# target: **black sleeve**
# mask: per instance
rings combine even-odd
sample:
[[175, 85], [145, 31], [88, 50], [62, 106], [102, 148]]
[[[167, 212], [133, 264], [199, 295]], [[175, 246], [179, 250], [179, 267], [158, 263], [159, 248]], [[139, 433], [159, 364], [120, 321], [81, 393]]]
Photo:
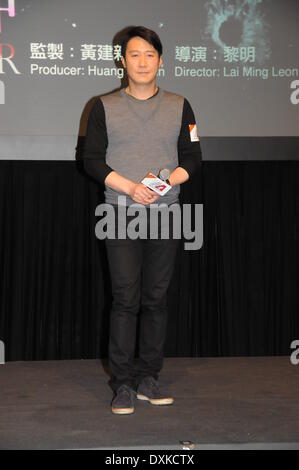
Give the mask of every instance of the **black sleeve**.
[[104, 184], [105, 179], [107, 176], [113, 169], [106, 164], [106, 150], [108, 146], [108, 140], [104, 107], [101, 99], [98, 99], [94, 104], [89, 115], [83, 155], [84, 163], [84, 167], [87, 173], [99, 182]]
[[196, 123], [193, 111], [187, 99], [185, 97], [184, 99], [181, 128], [178, 140], [178, 156], [179, 166], [186, 170], [189, 175], [189, 179], [196, 172], [201, 164], [202, 159], [202, 155], [200, 143], [199, 138], [197, 132]]

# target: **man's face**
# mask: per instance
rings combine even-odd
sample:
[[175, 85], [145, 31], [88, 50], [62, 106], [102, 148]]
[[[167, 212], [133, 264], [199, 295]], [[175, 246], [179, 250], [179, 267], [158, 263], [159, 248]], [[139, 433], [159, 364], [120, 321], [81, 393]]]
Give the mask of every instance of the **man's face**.
[[128, 41], [126, 51], [126, 58], [121, 57], [124, 68], [126, 68], [128, 76], [135, 84], [149, 84], [153, 82], [162, 63], [162, 57], [159, 58], [158, 51], [149, 43], [140, 37], [133, 37]]

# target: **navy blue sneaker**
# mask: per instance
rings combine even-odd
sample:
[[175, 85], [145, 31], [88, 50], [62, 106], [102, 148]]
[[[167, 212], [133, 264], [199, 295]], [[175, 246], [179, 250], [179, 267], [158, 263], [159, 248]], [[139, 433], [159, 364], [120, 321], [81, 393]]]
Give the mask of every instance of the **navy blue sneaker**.
[[118, 388], [114, 397], [112, 401], [112, 413], [117, 414], [130, 414], [134, 412], [134, 406], [136, 398], [136, 392], [132, 388], [125, 384], [123, 384]]
[[170, 393], [165, 391], [161, 391], [158, 382], [153, 377], [149, 376], [150, 377], [145, 377], [142, 381], [138, 386], [137, 391], [137, 398], [140, 400], [144, 400], [148, 401], [154, 405], [168, 405], [173, 404], [174, 400]]

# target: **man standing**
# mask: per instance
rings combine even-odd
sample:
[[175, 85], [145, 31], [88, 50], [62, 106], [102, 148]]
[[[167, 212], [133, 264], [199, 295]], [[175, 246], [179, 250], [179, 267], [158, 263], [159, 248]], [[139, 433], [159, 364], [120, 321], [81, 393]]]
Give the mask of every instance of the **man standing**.
[[[180, 185], [189, 179], [196, 171], [201, 161], [201, 150], [194, 115], [190, 104], [184, 97], [164, 90], [156, 85], [156, 77], [162, 62], [162, 45], [156, 33], [139, 25], [128, 30], [121, 44], [122, 62], [128, 77], [128, 87], [101, 97], [94, 104], [89, 117], [85, 145], [85, 168], [88, 174], [105, 185], [105, 202], [114, 206], [117, 220], [119, 205], [125, 200], [126, 209], [136, 203], [146, 208], [146, 215], [158, 205], [169, 207], [179, 202]], [[111, 278], [113, 302], [110, 318], [109, 363], [111, 369], [114, 394], [111, 411], [116, 414], [133, 414], [137, 389], [137, 399], [149, 401], [152, 405], [171, 405], [175, 399], [167, 392], [162, 391], [157, 379], [163, 363], [163, 351], [167, 325], [167, 291], [173, 271], [179, 240], [171, 236], [167, 239], [159, 237], [131, 239], [131, 237], [117, 237], [105, 240]], [[150, 172], [157, 175], [162, 168], [170, 169], [169, 183], [172, 187], [165, 196], [160, 196], [140, 182]], [[134, 363], [137, 320], [141, 305], [138, 363]], [[146, 223], [149, 230], [150, 217], [146, 217]], [[159, 230], [163, 229], [160, 221]], [[131, 220], [128, 215], [126, 223]]]

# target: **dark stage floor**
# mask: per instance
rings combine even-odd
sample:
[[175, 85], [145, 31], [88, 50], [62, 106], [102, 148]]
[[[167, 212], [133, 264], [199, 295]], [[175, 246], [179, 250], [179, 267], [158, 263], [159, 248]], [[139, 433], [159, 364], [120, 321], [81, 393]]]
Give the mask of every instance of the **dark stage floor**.
[[240, 448], [299, 448], [299, 365], [291, 365], [289, 357], [237, 357], [233, 358], [166, 358], [161, 376], [161, 383], [166, 385], [176, 398], [173, 406], [159, 407], [138, 400], [133, 415], [114, 416], [110, 410], [112, 393], [108, 383], [109, 377], [101, 360], [46, 361], [42, 362], [10, 362], [0, 366], [0, 449], [94, 449], [98, 448], [121, 449], [182, 449], [181, 440], [193, 441], [195, 449]]

